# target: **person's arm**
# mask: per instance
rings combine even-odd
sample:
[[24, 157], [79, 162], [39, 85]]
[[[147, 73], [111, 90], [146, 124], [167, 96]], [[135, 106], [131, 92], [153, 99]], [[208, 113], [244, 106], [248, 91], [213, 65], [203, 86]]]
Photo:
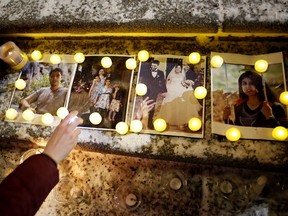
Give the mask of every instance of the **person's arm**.
[[81, 130], [76, 126], [84, 121], [80, 118], [76, 118], [76, 120], [70, 123], [71, 120], [76, 116], [77, 112], [72, 112], [57, 126], [46, 146], [42, 154], [30, 157], [17, 167], [0, 185], [0, 211], [1, 215], [23, 215], [28, 216], [36, 213], [47, 196], [59, 180], [59, 172], [57, 169], [57, 164], [66, 157], [76, 144]]
[[33, 103], [37, 101], [40, 90], [37, 91], [25, 98], [20, 101], [19, 108], [24, 111], [24, 110], [29, 109], [27, 108], [34, 109], [31, 107], [31, 103]]
[[91, 97], [91, 93], [94, 87], [95, 83], [95, 79], [94, 79], [91, 86], [89, 91], [88, 96]]

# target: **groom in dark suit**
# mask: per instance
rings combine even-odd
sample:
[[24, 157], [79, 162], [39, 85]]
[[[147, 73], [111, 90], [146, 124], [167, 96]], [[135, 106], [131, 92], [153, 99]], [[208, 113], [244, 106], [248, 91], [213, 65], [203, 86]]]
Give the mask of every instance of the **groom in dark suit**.
[[[146, 85], [147, 87], [147, 92], [144, 96], [144, 98], [150, 97], [148, 99], [152, 99], [155, 103], [159, 94], [164, 94], [167, 92], [165, 79], [164, 75], [164, 71], [158, 70], [158, 67], [160, 62], [157, 60], [152, 60], [150, 69], [147, 71], [141, 71], [140, 78], [140, 82]], [[153, 122], [153, 118], [155, 111], [155, 104], [153, 108], [154, 109], [151, 109], [148, 115], [148, 128], [150, 129], [154, 129]]]

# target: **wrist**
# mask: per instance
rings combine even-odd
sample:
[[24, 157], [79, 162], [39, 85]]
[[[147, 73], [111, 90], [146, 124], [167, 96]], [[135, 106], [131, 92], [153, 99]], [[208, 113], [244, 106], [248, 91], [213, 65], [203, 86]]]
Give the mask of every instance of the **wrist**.
[[58, 162], [52, 157], [44, 151], [45, 152], [40, 153], [43, 155], [47, 157], [52, 161], [54, 162], [57, 167]]

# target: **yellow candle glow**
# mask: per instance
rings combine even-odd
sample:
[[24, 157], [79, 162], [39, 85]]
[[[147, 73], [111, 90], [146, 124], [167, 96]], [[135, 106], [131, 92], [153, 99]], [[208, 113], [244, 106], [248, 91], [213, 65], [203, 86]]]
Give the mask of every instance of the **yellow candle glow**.
[[42, 53], [38, 50], [34, 50], [31, 54], [31, 58], [35, 61], [41, 60], [42, 58]]
[[192, 52], [189, 56], [188, 58], [190, 63], [192, 64], [196, 64], [200, 62], [201, 58], [200, 54], [197, 52]]
[[142, 62], [144, 62], [148, 60], [149, 59], [149, 55], [148, 51], [144, 50], [142, 50], [138, 52], [138, 60]]
[[129, 129], [128, 125], [124, 122], [118, 122], [116, 125], [116, 129], [117, 133], [121, 134], [122, 135], [126, 134], [127, 133]]
[[17, 110], [16, 110], [13, 108], [9, 108], [5, 113], [6, 118], [10, 120], [14, 120], [17, 116], [18, 114]]
[[142, 83], [138, 83], [136, 87], [136, 93], [137, 95], [142, 96], [146, 94], [147, 92], [147, 86], [146, 85]]
[[196, 117], [191, 118], [188, 122], [188, 126], [191, 131], [197, 131], [202, 127], [202, 123], [200, 119]]
[[19, 90], [23, 90], [26, 86], [26, 82], [22, 79], [18, 79], [15, 83], [15, 87]]
[[74, 60], [78, 63], [83, 63], [85, 59], [85, 58], [84, 54], [79, 52], [80, 53], [76, 53], [74, 56]]
[[262, 73], [266, 71], [268, 67], [268, 62], [265, 60], [257, 60], [255, 63], [254, 67], [257, 72]]
[[279, 99], [281, 103], [287, 106], [288, 106], [288, 91], [285, 91], [281, 93]]
[[141, 121], [139, 120], [132, 120], [130, 124], [130, 131], [136, 133], [140, 132], [142, 130], [143, 126]]
[[51, 54], [50, 61], [52, 64], [59, 64], [61, 61], [61, 57], [57, 54], [53, 54], [52, 56]]
[[236, 128], [229, 128], [226, 132], [226, 138], [231, 141], [236, 141], [240, 139], [241, 135], [240, 130]]
[[42, 115], [41, 120], [44, 125], [49, 125], [53, 123], [54, 119], [55, 118], [51, 115], [53, 114], [47, 113], [46, 113]]
[[126, 60], [126, 68], [129, 70], [134, 70], [136, 68], [137, 64], [136, 60], [134, 58], [130, 58]]
[[222, 57], [218, 55], [216, 55], [211, 58], [211, 63], [212, 67], [219, 68], [221, 67], [224, 61]]
[[197, 99], [201, 99], [205, 98], [207, 94], [207, 90], [206, 88], [202, 86], [198, 86], [194, 91], [194, 95]]
[[57, 113], [57, 115], [60, 119], [64, 119], [69, 113], [70, 112], [66, 109], [68, 108], [63, 107], [59, 107], [61, 108], [58, 108], [56, 115]]
[[92, 112], [94, 113], [90, 114], [89, 119], [92, 124], [97, 125], [101, 123], [102, 121], [102, 116], [97, 112]]
[[30, 109], [26, 109], [22, 114], [23, 119], [27, 121], [32, 121], [35, 117], [35, 116], [34, 112]]
[[156, 119], [153, 123], [153, 125], [156, 131], [161, 132], [162, 132], [167, 128], [167, 124], [165, 120], [160, 118]]
[[272, 131], [272, 137], [277, 140], [282, 141], [286, 140], [288, 136], [288, 132], [286, 128], [282, 126], [279, 126], [275, 127]]
[[101, 65], [105, 68], [110, 68], [112, 64], [112, 61], [110, 57], [103, 57], [101, 60]]

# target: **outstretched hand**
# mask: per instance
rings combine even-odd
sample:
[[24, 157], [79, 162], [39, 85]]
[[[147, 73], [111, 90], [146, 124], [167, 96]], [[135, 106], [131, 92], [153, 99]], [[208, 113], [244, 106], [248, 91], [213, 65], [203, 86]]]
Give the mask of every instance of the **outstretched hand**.
[[141, 103], [137, 112], [135, 116], [135, 119], [141, 119], [147, 117], [149, 112], [153, 109], [156, 103], [155, 104], [154, 100], [148, 98], [150, 97], [146, 97]]
[[[78, 125], [83, 123], [83, 119], [81, 118], [75, 118], [79, 112], [75, 111], [74, 111], [67, 115], [65, 119], [61, 121], [61, 123], [57, 126], [47, 144], [43, 152], [45, 154], [52, 158], [56, 163], [58, 163], [64, 159], [67, 156], [77, 143], [78, 137], [81, 132], [80, 128], [76, 128]], [[70, 121], [73, 120], [74, 118], [74, 121]]]

